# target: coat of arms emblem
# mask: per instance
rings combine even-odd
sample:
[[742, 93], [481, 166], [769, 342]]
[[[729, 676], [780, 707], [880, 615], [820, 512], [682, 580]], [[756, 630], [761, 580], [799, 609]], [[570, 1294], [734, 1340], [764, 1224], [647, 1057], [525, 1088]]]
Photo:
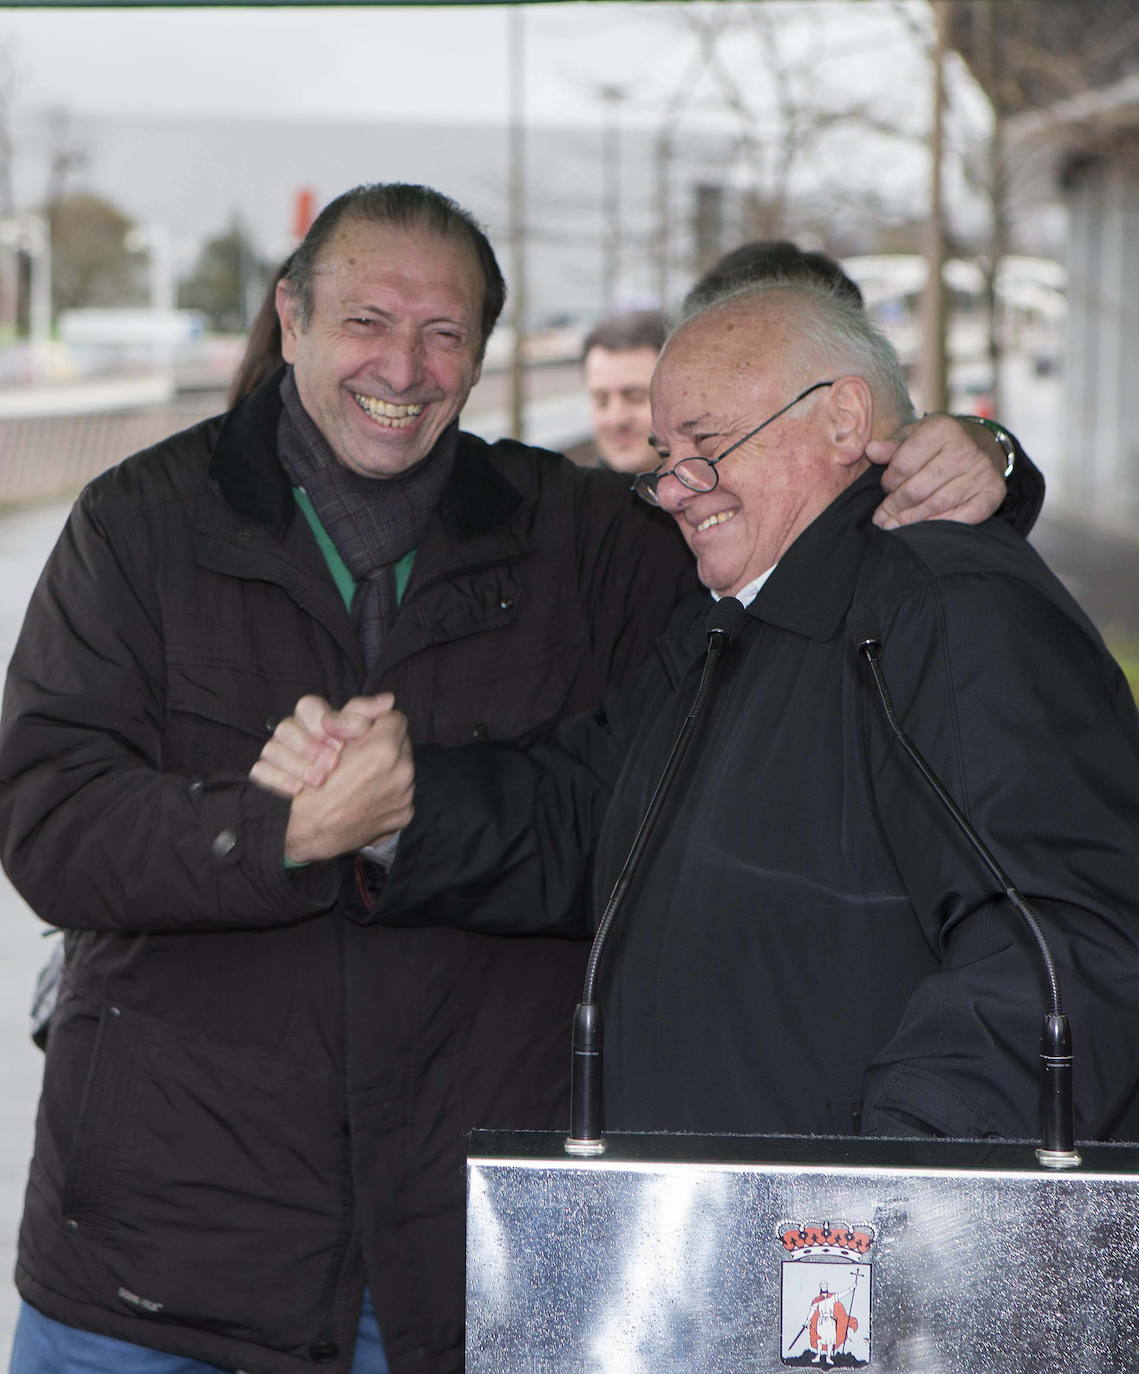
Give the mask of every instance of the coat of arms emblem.
[[872, 1262], [868, 1259], [874, 1242], [874, 1230], [868, 1226], [867, 1225], [780, 1222], [775, 1235], [789, 1256], [782, 1262], [780, 1345], [782, 1364], [792, 1367], [824, 1369], [864, 1368], [871, 1363]]

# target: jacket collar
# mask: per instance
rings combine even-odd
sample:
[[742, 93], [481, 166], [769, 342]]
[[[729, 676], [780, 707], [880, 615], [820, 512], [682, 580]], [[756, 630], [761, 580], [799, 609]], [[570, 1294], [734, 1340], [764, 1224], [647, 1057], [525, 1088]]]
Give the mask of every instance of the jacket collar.
[[839, 628], [849, 609], [868, 541], [876, 531], [870, 517], [881, 500], [880, 469], [873, 466], [850, 485], [799, 535], [748, 608], [750, 616], [822, 643], [830, 640]]
[[[868, 540], [876, 532], [870, 517], [881, 500], [880, 470], [874, 466], [852, 483], [798, 536], [747, 609], [748, 616], [819, 642], [828, 642], [837, 632], [849, 610]], [[661, 642], [661, 650], [674, 675], [682, 674], [706, 648], [705, 628], [712, 602], [706, 591], [686, 601], [678, 612], [678, 627]]]
[[[289, 480], [277, 454], [277, 433], [283, 404], [280, 393], [282, 371], [276, 372], [225, 417], [212, 457], [210, 473], [226, 502], [245, 519], [262, 526], [283, 539], [295, 509]], [[450, 537], [455, 543], [465, 543], [488, 534], [509, 523], [523, 501], [520, 493], [487, 461], [485, 443], [471, 435], [461, 433], [452, 476], [439, 505], [439, 514]]]
[[464, 543], [490, 535], [512, 521], [523, 501], [521, 494], [492, 465], [486, 456], [487, 444], [474, 436], [462, 432], [450, 483], [443, 493], [438, 510], [448, 535], [457, 543]]
[[295, 509], [288, 478], [277, 456], [277, 431], [283, 404], [279, 393], [283, 370], [278, 370], [225, 416], [212, 456], [209, 476], [216, 483], [223, 498], [243, 519], [269, 529], [279, 538], [283, 538]]

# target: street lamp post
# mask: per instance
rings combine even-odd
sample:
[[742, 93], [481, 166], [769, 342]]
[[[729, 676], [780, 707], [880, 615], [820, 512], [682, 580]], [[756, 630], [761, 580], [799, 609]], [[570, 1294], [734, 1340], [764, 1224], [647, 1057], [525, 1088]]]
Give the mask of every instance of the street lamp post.
[[661, 310], [666, 309], [669, 301], [670, 280], [671, 220], [671, 177], [672, 141], [667, 130], [662, 129], [657, 136], [655, 151], [656, 189], [656, 292]]
[[620, 106], [626, 95], [624, 88], [613, 85], [601, 87], [600, 96], [605, 105], [606, 115], [603, 136], [603, 164], [604, 232], [602, 238], [602, 295], [605, 314], [612, 313], [616, 309], [623, 249]]
[[27, 304], [29, 340], [34, 369], [46, 368], [46, 356], [52, 334], [52, 266], [50, 225], [45, 215], [34, 212], [20, 212], [0, 217], [0, 244], [5, 260], [5, 275], [10, 276], [12, 283], [11, 319], [14, 326], [18, 318], [19, 273], [8, 265], [18, 260], [18, 253], [26, 253], [29, 263], [29, 282]]
[[124, 245], [130, 253], [146, 253], [148, 262], [149, 296], [151, 310], [156, 313], [173, 311], [176, 301], [171, 235], [169, 231], [160, 225], [149, 224], [131, 228], [125, 236]]
[[508, 18], [508, 100], [509, 112], [508, 135], [509, 227], [511, 265], [510, 289], [512, 334], [510, 361], [510, 395], [511, 435], [521, 442], [525, 439], [525, 408], [524, 328], [527, 300], [525, 238], [526, 218], [524, 41], [524, 18], [521, 6], [512, 6]]
[[932, 59], [932, 115], [930, 141], [930, 194], [926, 234], [926, 277], [922, 306], [922, 339], [919, 383], [922, 406], [925, 411], [942, 411], [947, 406], [947, 363], [946, 356], [947, 302], [944, 278], [945, 232], [942, 178], [945, 95], [944, 80], [945, 59], [948, 43], [948, 12], [943, 0], [934, 3], [935, 35]]

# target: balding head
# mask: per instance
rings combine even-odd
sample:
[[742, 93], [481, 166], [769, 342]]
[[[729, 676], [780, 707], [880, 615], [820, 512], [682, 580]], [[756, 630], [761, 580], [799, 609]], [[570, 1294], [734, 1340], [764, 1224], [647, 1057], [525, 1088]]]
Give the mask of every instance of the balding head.
[[911, 414], [903, 379], [892, 349], [861, 314], [826, 292], [804, 284], [766, 284], [746, 289], [714, 303], [682, 324], [666, 345], [652, 387], [654, 437], [666, 472], [693, 455], [713, 461], [714, 489], [694, 492], [674, 476], [662, 477], [657, 488], [660, 503], [673, 515], [696, 556], [701, 580], [714, 591], [734, 593], [774, 564], [809, 523], [867, 467], [866, 442], [892, 433]]
[[722, 296], [692, 313], [672, 337], [677, 341], [693, 326], [718, 333], [724, 347], [731, 350], [744, 332], [785, 367], [792, 386], [799, 377], [805, 387], [813, 377], [851, 375], [865, 379], [875, 400], [875, 437], [884, 437], [915, 418], [905, 378], [894, 348], [869, 319], [843, 292], [810, 282], [771, 281], [758, 282]]

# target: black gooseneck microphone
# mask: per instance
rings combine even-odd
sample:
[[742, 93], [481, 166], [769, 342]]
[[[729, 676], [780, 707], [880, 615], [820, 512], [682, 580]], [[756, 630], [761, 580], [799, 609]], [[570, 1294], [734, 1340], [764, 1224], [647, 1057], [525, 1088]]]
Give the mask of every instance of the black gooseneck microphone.
[[640, 822], [628, 854], [615, 883], [595, 933], [583, 983], [583, 993], [573, 1018], [570, 1105], [570, 1131], [564, 1146], [566, 1153], [578, 1156], [594, 1156], [604, 1153], [602, 1073], [603, 1032], [601, 1010], [594, 998], [596, 980], [604, 945], [633, 879], [664, 802], [686, 752], [709, 695], [711, 679], [723, 651], [739, 629], [747, 612], [735, 597], [725, 597], [716, 602], [706, 621], [707, 651], [699, 687]]
[[881, 665], [882, 638], [875, 615], [867, 608], [855, 606], [847, 617], [847, 629], [859, 652], [868, 663], [889, 724], [895, 736], [1027, 926], [1037, 947], [1048, 986], [1049, 1007], [1043, 1018], [1040, 1047], [1041, 1073], [1041, 1144], [1035, 1155], [1042, 1166], [1054, 1169], [1075, 1168], [1082, 1162], [1074, 1144], [1073, 1052], [1069, 1019], [1063, 1012], [1056, 965], [1037, 917], [898, 721]]

